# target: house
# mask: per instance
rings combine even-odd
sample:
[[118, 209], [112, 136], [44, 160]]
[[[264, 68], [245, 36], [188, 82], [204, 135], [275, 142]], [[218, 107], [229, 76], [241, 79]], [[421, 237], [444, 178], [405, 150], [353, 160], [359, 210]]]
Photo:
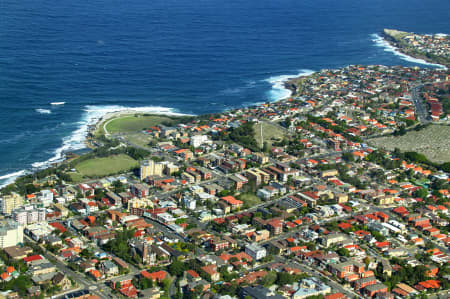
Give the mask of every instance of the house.
[[33, 251], [30, 247], [26, 246], [21, 247], [16, 245], [16, 246], [5, 247], [3, 250], [4, 250], [8, 257], [14, 260], [19, 260], [23, 259], [28, 256], [27, 255], [32, 253]]
[[357, 261], [353, 261], [351, 260], [349, 261], [337, 264], [329, 264], [328, 266], [330, 274], [331, 273], [342, 279], [354, 273], [359, 275], [365, 271], [365, 265]]
[[216, 281], [220, 280], [220, 275], [218, 271], [217, 273], [217, 269], [216, 265], [212, 264], [209, 265], [201, 267], [202, 271], [203, 271], [207, 274], [208, 274], [212, 281]]
[[232, 196], [224, 196], [226, 197], [221, 197], [220, 200], [221, 201], [225, 203], [230, 206], [232, 210], [235, 210], [242, 207], [243, 203], [242, 201], [238, 200]]
[[247, 286], [240, 289], [239, 290], [239, 294], [240, 298], [262, 299], [282, 299], [286, 297], [284, 297], [278, 294], [277, 294], [261, 285], [258, 285], [254, 286]]
[[267, 222], [267, 226], [268, 230], [273, 234], [271, 235], [277, 235], [282, 233], [283, 231], [283, 223], [281, 220], [277, 219], [273, 219]]
[[168, 273], [165, 271], [160, 270], [160, 271], [153, 272], [149, 273], [148, 271], [144, 270], [140, 272], [140, 275], [143, 277], [159, 283], [163, 281], [164, 279], [168, 278]]
[[124, 296], [130, 298], [136, 298], [137, 296], [137, 291], [134, 287], [132, 283], [133, 275], [128, 275], [126, 276], [122, 276], [115, 278], [111, 279], [110, 284], [111, 288], [117, 290]]
[[199, 280], [201, 279], [199, 274], [195, 271], [191, 269], [186, 271], [186, 276], [189, 281], [194, 281]]
[[67, 276], [60, 272], [58, 272], [52, 279], [52, 284], [57, 286], [61, 287], [61, 290], [65, 291], [71, 288], [72, 286], [72, 284], [70, 280]]
[[325, 295], [331, 292], [331, 288], [327, 285], [318, 279], [314, 277], [310, 278], [304, 279], [299, 282], [299, 286], [298, 288], [292, 296], [292, 299], [303, 299], [308, 297], [313, 296]]
[[333, 233], [323, 236], [321, 239], [321, 243], [324, 247], [328, 247], [334, 244], [340, 244], [347, 245], [347, 243], [351, 243], [351, 241], [347, 235], [342, 233]]
[[363, 289], [363, 293], [364, 293], [370, 297], [374, 297], [376, 293], [386, 293], [388, 290], [387, 286], [381, 283], [375, 283], [377, 284], [370, 285], [366, 287]]
[[30, 296], [30, 298], [37, 297], [39, 297], [41, 293], [41, 290], [39, 286], [32, 286], [28, 288], [27, 291], [28, 296]]
[[357, 290], [357, 291], [370, 285], [378, 284], [377, 283], [377, 281], [375, 277], [373, 276], [369, 277], [367, 277], [359, 279], [353, 282], [355, 290]]
[[88, 273], [93, 279], [97, 281], [101, 279], [102, 278], [102, 274], [97, 270], [96, 269], [92, 269], [88, 271]]
[[107, 276], [111, 276], [119, 274], [119, 270], [118, 266], [114, 263], [108, 260], [107, 260], [100, 262], [99, 269]]

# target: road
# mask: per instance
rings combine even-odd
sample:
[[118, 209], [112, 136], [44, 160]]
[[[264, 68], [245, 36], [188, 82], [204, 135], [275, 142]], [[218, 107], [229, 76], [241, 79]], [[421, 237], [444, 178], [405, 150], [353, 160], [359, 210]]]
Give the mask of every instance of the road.
[[[77, 290], [88, 289], [91, 293], [96, 295], [103, 299], [115, 298], [110, 288], [107, 284], [108, 279], [98, 281], [94, 281], [86, 277], [85, 274], [79, 273], [74, 271], [66, 265], [66, 263], [62, 261], [55, 255], [45, 249], [41, 246], [43, 250], [43, 254], [45, 258], [52, 262], [58, 270], [66, 275], [72, 277], [79, 287], [73, 290], [67, 291], [64, 294], [72, 292]], [[138, 274], [140, 270], [133, 266], [129, 264], [130, 269], [130, 273], [113, 277], [116, 278], [133, 274], [134, 275]], [[31, 242], [36, 243], [31, 239], [24, 234], [24, 238]], [[63, 294], [59, 294], [58, 297], [63, 295]], [[114, 257], [116, 255], [109, 254]]]
[[427, 124], [431, 121], [429, 113], [427, 108], [426, 105], [423, 100], [420, 96], [420, 90], [426, 83], [422, 84], [420, 84], [413, 87], [411, 87], [411, 94], [412, 100], [415, 106], [418, 120], [423, 124]]
[[326, 284], [330, 286], [335, 290], [340, 292], [344, 294], [350, 298], [359, 298], [360, 296], [352, 290], [348, 288], [344, 287], [340, 284], [330, 279], [330, 278], [319, 271], [300, 261], [295, 261], [291, 259], [287, 260], [285, 257], [277, 256], [274, 259], [274, 261], [295, 266], [297, 268], [311, 276], [319, 277], [326, 280]]

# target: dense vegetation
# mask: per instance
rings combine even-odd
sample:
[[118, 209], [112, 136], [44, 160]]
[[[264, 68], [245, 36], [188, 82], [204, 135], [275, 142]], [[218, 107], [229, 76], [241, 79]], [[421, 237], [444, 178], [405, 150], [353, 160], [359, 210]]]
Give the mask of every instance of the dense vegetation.
[[232, 128], [229, 130], [220, 132], [218, 139], [228, 142], [234, 142], [239, 144], [253, 151], [258, 151], [259, 149], [257, 142], [254, 136], [254, 132], [253, 123], [249, 123], [247, 122], [236, 128]]

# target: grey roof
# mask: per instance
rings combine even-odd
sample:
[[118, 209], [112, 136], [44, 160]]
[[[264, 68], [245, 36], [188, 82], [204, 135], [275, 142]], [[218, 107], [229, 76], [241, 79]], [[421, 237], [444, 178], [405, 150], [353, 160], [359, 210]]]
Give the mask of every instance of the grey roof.
[[286, 298], [282, 296], [274, 293], [268, 289], [260, 285], [255, 285], [257, 286], [251, 286], [245, 287], [241, 289], [241, 296], [243, 297], [250, 296], [251, 298], [260, 299], [282, 299]]

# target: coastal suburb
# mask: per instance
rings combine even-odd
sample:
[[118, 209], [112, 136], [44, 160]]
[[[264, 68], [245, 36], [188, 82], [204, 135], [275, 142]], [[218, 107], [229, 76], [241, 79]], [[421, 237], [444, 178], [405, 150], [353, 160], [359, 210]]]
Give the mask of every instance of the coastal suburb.
[[284, 84], [292, 95], [282, 100], [212, 114], [168, 116], [126, 110], [105, 115], [87, 131], [86, 145], [91, 149], [84, 154], [66, 153], [66, 160], [22, 177], [0, 190], [0, 298], [59, 298], [100, 299], [113, 298], [180, 299], [184, 298], [239, 299], [449, 298], [450, 282], [450, 70], [450, 36], [443, 34], [427, 35], [384, 29], [381, 37], [401, 54], [433, 64], [431, 68], [373, 65], [352, 65], [337, 69], [324, 69], [305, 76], [289, 78]]

